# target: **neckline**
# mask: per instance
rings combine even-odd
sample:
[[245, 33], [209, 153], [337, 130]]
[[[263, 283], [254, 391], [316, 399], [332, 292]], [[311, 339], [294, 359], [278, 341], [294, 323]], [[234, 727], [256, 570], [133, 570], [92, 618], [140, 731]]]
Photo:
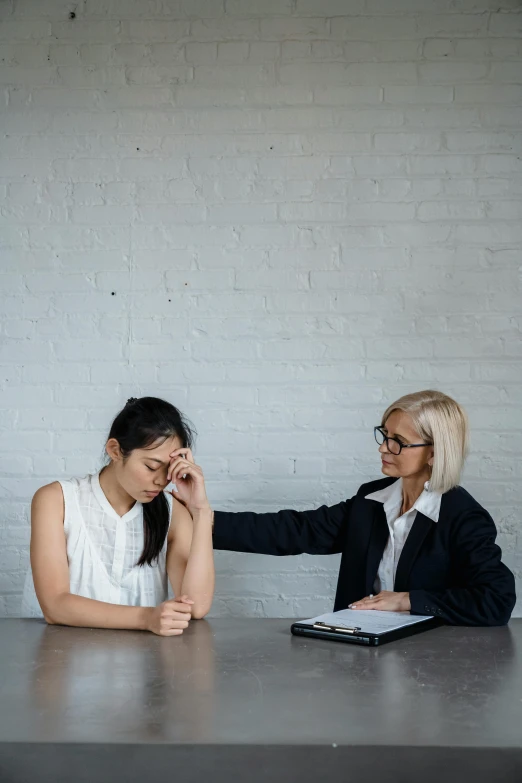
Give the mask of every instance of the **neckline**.
[[138, 501], [122, 516], [119, 515], [109, 502], [105, 494], [104, 493], [99, 480], [100, 472], [91, 476], [91, 484], [93, 493], [105, 512], [114, 518], [118, 521], [126, 522], [132, 519], [140, 513], [142, 509], [142, 504]]
[[438, 522], [442, 498], [441, 494], [430, 489], [429, 482], [425, 482], [423, 490], [410, 509], [402, 515], [400, 512], [402, 501], [402, 478], [400, 477], [382, 489], [365, 496], [365, 499], [369, 499], [377, 501], [383, 504], [384, 509], [387, 520], [391, 517], [394, 517], [396, 521], [414, 511], [421, 513], [426, 516], [434, 522]]

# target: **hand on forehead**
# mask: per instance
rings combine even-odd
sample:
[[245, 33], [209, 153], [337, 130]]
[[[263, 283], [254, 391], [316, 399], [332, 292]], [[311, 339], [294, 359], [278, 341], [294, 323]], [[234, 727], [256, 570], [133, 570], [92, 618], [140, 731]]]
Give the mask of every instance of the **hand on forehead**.
[[143, 457], [148, 459], [161, 461], [167, 465], [171, 462], [171, 454], [177, 449], [183, 448], [180, 440], [176, 435], [165, 440], [160, 441], [148, 448], [140, 450]]

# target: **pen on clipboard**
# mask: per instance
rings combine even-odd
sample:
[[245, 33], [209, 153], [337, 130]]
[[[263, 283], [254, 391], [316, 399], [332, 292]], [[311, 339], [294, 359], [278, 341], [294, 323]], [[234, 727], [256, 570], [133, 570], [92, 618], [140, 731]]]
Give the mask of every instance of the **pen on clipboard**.
[[325, 630], [334, 631], [351, 634], [361, 630], [361, 627], [353, 626], [355, 627], [347, 627], [330, 625], [323, 622], [319, 621], [313, 624], [313, 628], [321, 630]]

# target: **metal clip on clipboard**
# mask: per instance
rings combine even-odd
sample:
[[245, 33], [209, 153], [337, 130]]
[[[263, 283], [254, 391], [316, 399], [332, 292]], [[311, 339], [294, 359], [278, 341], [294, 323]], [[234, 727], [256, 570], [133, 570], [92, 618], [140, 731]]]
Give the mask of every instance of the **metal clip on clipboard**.
[[361, 630], [361, 627], [340, 627], [332, 625], [319, 621], [315, 623], [312, 627], [321, 630], [326, 630], [340, 632], [349, 634], [353, 634]]

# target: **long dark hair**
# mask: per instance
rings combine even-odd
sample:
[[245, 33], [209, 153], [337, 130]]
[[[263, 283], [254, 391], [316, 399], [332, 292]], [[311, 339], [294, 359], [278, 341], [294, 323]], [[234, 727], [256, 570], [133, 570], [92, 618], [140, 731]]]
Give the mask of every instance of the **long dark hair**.
[[[196, 434], [194, 429], [177, 408], [167, 401], [155, 397], [129, 398], [124, 408], [114, 417], [107, 440], [113, 438], [118, 441], [124, 460], [128, 457], [133, 450], [147, 448], [157, 441], [176, 436], [181, 442], [182, 447], [191, 448]], [[169, 505], [164, 492], [160, 492], [152, 501], [143, 505], [144, 546], [137, 565], [152, 565], [158, 558], [168, 532], [169, 524]]]

